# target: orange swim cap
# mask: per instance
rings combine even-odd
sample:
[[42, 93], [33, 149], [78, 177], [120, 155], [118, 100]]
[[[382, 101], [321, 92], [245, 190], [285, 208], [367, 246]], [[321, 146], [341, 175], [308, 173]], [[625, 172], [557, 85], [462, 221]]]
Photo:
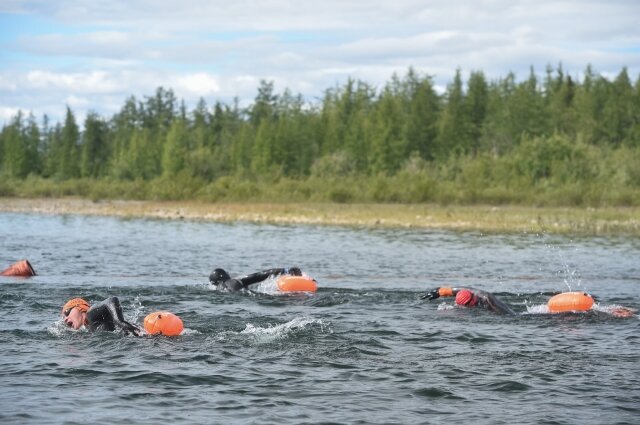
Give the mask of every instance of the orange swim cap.
[[477, 302], [477, 297], [471, 291], [464, 289], [457, 292], [455, 300], [456, 304], [461, 305], [465, 305], [474, 306]]
[[90, 304], [85, 300], [81, 298], [75, 298], [66, 302], [62, 309], [62, 314], [66, 316], [73, 308], [77, 308], [80, 312], [86, 312], [90, 309]]

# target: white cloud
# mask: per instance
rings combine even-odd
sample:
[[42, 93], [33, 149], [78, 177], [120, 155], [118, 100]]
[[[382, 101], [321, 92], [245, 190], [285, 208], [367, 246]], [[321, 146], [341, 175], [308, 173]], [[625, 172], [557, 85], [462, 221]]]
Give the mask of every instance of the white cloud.
[[[489, 78], [500, 77], [513, 70], [519, 78], [526, 78], [531, 65], [542, 75], [546, 65], [562, 63], [566, 71], [578, 76], [588, 64], [606, 75], [615, 75], [626, 65], [634, 81], [640, 70], [640, 1], [618, 0], [607, 2], [592, 0], [483, 0], [471, 3], [465, 0], [398, 0], [393, 2], [377, 0], [326, 0], [322, 2], [275, 0], [259, 1], [183, 0], [178, 7], [170, 0], [59, 0], [5, 0], [0, 3], [0, 13], [21, 13], [21, 26], [2, 39], [3, 64], [0, 70], [0, 107], [4, 111], [29, 110], [54, 116], [63, 114], [65, 101], [75, 108], [109, 114], [118, 110], [126, 97], [152, 95], [156, 87], [173, 88], [177, 96], [192, 105], [202, 95], [210, 103], [217, 99], [228, 102], [237, 95], [244, 104], [254, 99], [260, 79], [274, 80], [277, 92], [287, 87], [312, 99], [321, 95], [324, 90], [343, 83], [347, 77], [359, 78], [379, 88], [395, 72], [403, 75], [411, 65], [419, 72], [434, 75], [437, 87], [446, 87], [458, 66], [465, 72], [482, 69]], [[36, 25], [45, 21], [47, 30]], [[29, 26], [30, 17], [38, 19]]]
[[61, 73], [39, 70], [34, 70], [26, 73], [22, 79], [19, 75], [14, 82], [19, 85], [21, 90], [34, 90], [63, 91], [76, 92], [88, 94], [93, 93], [109, 93], [125, 87], [113, 75], [103, 71], [93, 71], [85, 73]]
[[0, 106], [0, 121], [7, 123], [14, 117], [17, 115], [20, 109], [19, 108], [9, 107]]
[[175, 79], [175, 85], [176, 89], [185, 91], [192, 96], [206, 96], [215, 94], [220, 91], [220, 86], [217, 79], [213, 76], [205, 73], [196, 73], [183, 76], [180, 76]]

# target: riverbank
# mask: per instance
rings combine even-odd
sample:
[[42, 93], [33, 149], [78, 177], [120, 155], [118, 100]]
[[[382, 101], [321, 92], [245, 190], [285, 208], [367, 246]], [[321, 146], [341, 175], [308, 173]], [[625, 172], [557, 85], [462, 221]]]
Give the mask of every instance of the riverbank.
[[135, 201], [107, 200], [97, 201], [75, 198], [44, 198], [38, 199], [0, 198], [0, 212], [13, 212], [64, 215], [72, 214], [136, 218], [181, 219], [223, 222], [244, 222], [278, 224], [299, 224], [365, 227], [445, 229], [462, 231], [503, 232], [536, 232], [598, 235], [603, 234], [640, 235], [640, 208], [611, 207], [607, 208], [543, 208], [512, 206], [446, 206], [422, 204], [344, 204], [322, 203], [222, 203]]

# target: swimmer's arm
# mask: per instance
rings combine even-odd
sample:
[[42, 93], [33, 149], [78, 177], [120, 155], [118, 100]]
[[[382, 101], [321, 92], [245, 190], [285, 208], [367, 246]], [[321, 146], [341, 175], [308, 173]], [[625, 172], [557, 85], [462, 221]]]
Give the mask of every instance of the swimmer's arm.
[[515, 313], [509, 306], [504, 303], [491, 294], [483, 294], [482, 296], [488, 309], [497, 313], [511, 315], [515, 315]]
[[140, 336], [142, 332], [140, 328], [124, 319], [122, 308], [118, 298], [116, 297], [111, 297], [104, 301], [112, 316], [115, 325], [127, 333], [130, 333], [136, 336]]
[[429, 300], [436, 299], [440, 297], [447, 297], [454, 296], [463, 288], [440, 287], [421, 295], [420, 298]]
[[87, 319], [89, 330], [94, 331], [100, 330], [109, 331], [114, 331], [115, 327], [113, 315], [109, 308], [105, 302], [101, 302], [92, 306], [87, 313]]
[[238, 278], [242, 283], [244, 287], [257, 283], [261, 282], [265, 280], [271, 276], [275, 276], [287, 273], [288, 269], [284, 268], [275, 268], [269, 269], [251, 274]]

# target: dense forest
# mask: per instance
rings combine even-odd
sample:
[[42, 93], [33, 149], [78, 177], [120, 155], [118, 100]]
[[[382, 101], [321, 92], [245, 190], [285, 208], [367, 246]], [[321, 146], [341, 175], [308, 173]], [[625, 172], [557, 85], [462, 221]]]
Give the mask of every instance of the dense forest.
[[189, 111], [170, 89], [158, 88], [154, 95], [139, 99], [130, 96], [117, 114], [107, 118], [92, 112], [80, 124], [67, 106], [64, 122], [51, 124], [46, 116], [39, 122], [34, 116], [18, 112], [0, 133], [0, 196], [50, 196], [77, 195], [92, 198], [286, 201], [487, 203], [491, 204], [512, 203], [532, 205], [640, 205], [640, 77], [634, 83], [624, 68], [613, 78], [606, 78], [587, 67], [580, 79], [573, 78], [559, 66], [538, 77], [532, 68], [527, 78], [519, 81], [513, 73], [490, 82], [481, 71], [471, 72], [465, 83], [459, 70], [441, 95], [434, 87], [433, 78], [410, 69], [403, 77], [394, 76], [382, 88], [351, 79], [324, 92], [321, 98], [311, 103], [287, 90], [276, 94], [273, 83], [262, 80], [253, 103], [247, 108], [216, 102], [210, 106], [202, 98], [195, 108]]

